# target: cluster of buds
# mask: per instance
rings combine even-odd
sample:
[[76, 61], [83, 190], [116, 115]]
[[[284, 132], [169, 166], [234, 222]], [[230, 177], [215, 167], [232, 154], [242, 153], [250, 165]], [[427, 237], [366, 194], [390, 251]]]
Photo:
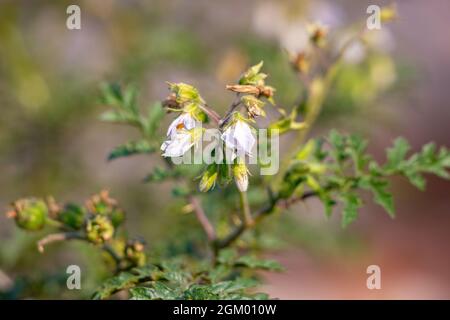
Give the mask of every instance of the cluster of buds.
[[99, 215], [94, 215], [86, 221], [85, 228], [86, 238], [91, 242], [95, 244], [102, 244], [112, 238], [114, 234], [114, 227], [111, 221], [107, 216]]
[[9, 211], [6, 215], [10, 218], [14, 218], [17, 226], [25, 230], [34, 231], [42, 229], [45, 226], [49, 212], [48, 206], [46, 202], [42, 200], [34, 198], [24, 198], [16, 201], [12, 203], [13, 210]]
[[273, 104], [273, 97], [275, 89], [265, 84], [265, 81], [267, 74], [260, 72], [263, 65], [262, 60], [260, 63], [249, 68], [240, 78], [238, 84], [228, 85], [227, 84], [226, 89], [240, 94], [246, 94], [241, 97], [241, 103], [246, 107], [249, 118], [254, 118], [260, 116], [266, 116], [263, 108], [265, 104], [260, 98], [265, 98]]
[[99, 193], [91, 196], [86, 202], [86, 207], [89, 212], [94, 216], [99, 215], [108, 217], [114, 227], [118, 227], [125, 219], [125, 214], [123, 210], [118, 206], [118, 202], [114, 199], [109, 196], [109, 192], [107, 190], [103, 190]]

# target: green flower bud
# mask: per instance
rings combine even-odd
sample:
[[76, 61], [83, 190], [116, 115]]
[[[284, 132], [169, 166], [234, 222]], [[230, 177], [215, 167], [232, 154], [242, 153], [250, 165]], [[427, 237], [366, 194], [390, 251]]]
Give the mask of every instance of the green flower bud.
[[118, 205], [117, 201], [111, 198], [107, 190], [103, 190], [98, 194], [94, 195], [87, 201], [86, 206], [90, 212], [95, 215], [101, 215], [109, 217], [114, 227], [118, 227], [125, 219], [125, 213]]
[[125, 248], [125, 255], [126, 259], [130, 261], [134, 266], [141, 266], [145, 265], [146, 261], [146, 256], [144, 251], [145, 247], [145, 242], [142, 240], [138, 239], [134, 239], [128, 241]]
[[83, 225], [85, 217], [86, 211], [81, 207], [77, 205], [68, 203], [62, 211], [58, 212], [57, 217], [57, 219], [63, 223], [71, 228], [76, 230], [80, 229]]
[[206, 192], [214, 188], [217, 178], [218, 178], [217, 165], [211, 163], [205, 171], [202, 176], [199, 184], [199, 188], [201, 192]]
[[113, 237], [114, 231], [114, 227], [112, 223], [108, 217], [101, 215], [96, 215], [87, 221], [85, 228], [86, 236], [89, 241], [96, 244], [101, 244], [107, 241]]
[[196, 88], [190, 85], [183, 83], [168, 83], [169, 85], [169, 90], [173, 93], [175, 94], [176, 102], [180, 104], [185, 104], [183, 103], [191, 102], [204, 103], [204, 101]]
[[42, 200], [32, 198], [28, 199], [21, 199], [13, 203], [14, 210], [8, 213], [8, 216], [14, 218], [16, 222], [17, 226], [23, 229], [33, 231], [42, 229], [46, 223], [46, 221], [48, 214], [48, 208], [45, 202]]

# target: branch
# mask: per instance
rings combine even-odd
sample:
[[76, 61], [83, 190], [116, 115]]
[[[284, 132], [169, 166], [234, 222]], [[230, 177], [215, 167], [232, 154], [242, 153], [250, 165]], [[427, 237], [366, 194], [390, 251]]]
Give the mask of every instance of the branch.
[[[257, 211], [253, 217], [255, 221], [254, 225], [272, 212], [278, 206], [286, 209], [290, 206], [295, 203], [306, 199], [318, 195], [318, 193], [314, 191], [306, 192], [301, 196], [296, 198], [292, 198], [285, 201], [278, 197], [272, 200], [269, 204]], [[216, 242], [216, 249], [222, 249], [227, 247], [243, 234], [246, 230], [252, 227], [245, 224], [246, 223], [242, 223], [237, 226], [224, 238]]]
[[44, 247], [48, 244], [55, 242], [67, 240], [78, 239], [85, 239], [85, 237], [82, 233], [78, 232], [68, 232], [64, 233], [58, 233], [50, 234], [38, 241], [37, 245], [39, 253], [43, 253], [44, 251]]
[[207, 105], [206, 104], [204, 105], [200, 105], [200, 109], [202, 110], [211, 118], [219, 125], [221, 120], [219, 115], [212, 109]]
[[199, 201], [195, 196], [191, 195], [188, 198], [190, 203], [192, 206], [196, 215], [196, 216], [204, 230], [206, 234], [208, 239], [210, 242], [214, 242], [216, 239], [216, 234], [215, 230], [213, 226], [206, 215]]
[[240, 94], [238, 93], [234, 102], [231, 104], [227, 113], [219, 122], [219, 128], [222, 129], [225, 124], [226, 124], [233, 113], [236, 109], [241, 103], [240, 96]]

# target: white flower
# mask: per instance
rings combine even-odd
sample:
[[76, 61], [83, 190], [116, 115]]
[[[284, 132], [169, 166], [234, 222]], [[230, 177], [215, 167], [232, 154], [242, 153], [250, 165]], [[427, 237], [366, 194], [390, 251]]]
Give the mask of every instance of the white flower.
[[[230, 125], [223, 133], [221, 137], [223, 141], [225, 141], [226, 146], [234, 151], [235, 149], [238, 155], [247, 155], [251, 156], [251, 152], [254, 145], [256, 141], [253, 135], [250, 127], [245, 121], [238, 119], [234, 124]], [[233, 152], [233, 159], [235, 156]]]
[[179, 131], [183, 129], [188, 131], [194, 128], [196, 124], [196, 120], [194, 119], [190, 113], [184, 112], [186, 113], [183, 113], [172, 122], [169, 127], [167, 133], [167, 137], [171, 137]]
[[163, 157], [180, 157], [189, 150], [192, 146], [196, 145], [199, 140], [201, 136], [202, 129], [195, 128], [188, 131], [183, 129], [178, 131], [171, 136], [168, 140], [164, 141], [161, 146], [161, 150], [165, 153], [162, 154]]

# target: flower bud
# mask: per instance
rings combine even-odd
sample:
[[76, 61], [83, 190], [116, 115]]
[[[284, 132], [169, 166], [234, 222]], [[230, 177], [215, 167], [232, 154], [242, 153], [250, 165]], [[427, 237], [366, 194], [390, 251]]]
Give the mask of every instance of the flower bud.
[[310, 41], [315, 45], [319, 47], [323, 47], [324, 46], [326, 41], [326, 37], [328, 33], [328, 28], [325, 26], [318, 23], [313, 23], [315, 24], [308, 25], [307, 27], [310, 37]]
[[240, 192], [244, 192], [247, 191], [248, 187], [248, 170], [244, 162], [238, 162], [240, 163], [233, 164], [232, 170], [235, 182]]
[[241, 101], [247, 109], [247, 110], [249, 117], [256, 118], [254, 117], [261, 116], [265, 116], [265, 111], [261, 108], [263, 107], [265, 103], [254, 96], [252, 95], [246, 95], [241, 98]]
[[168, 83], [169, 85], [169, 90], [173, 93], [175, 94], [176, 100], [177, 103], [182, 104], [189, 102], [204, 103], [204, 102], [197, 89], [194, 87], [190, 85], [183, 83]]
[[201, 192], [206, 192], [214, 188], [218, 175], [217, 169], [215, 164], [211, 164], [213, 165], [209, 165], [205, 172], [204, 172], [202, 176], [199, 184], [199, 188]]
[[41, 200], [32, 198], [30, 199], [21, 199], [13, 203], [14, 210], [12, 211], [8, 212], [7, 216], [15, 219], [17, 226], [23, 229], [33, 231], [42, 229], [46, 223], [46, 219], [48, 215], [48, 208], [45, 202]]
[[125, 255], [126, 259], [130, 261], [133, 265], [137, 266], [141, 266], [145, 265], [146, 261], [146, 256], [144, 251], [145, 247], [145, 243], [143, 240], [139, 239], [134, 239], [128, 241], [125, 248]]
[[101, 215], [109, 217], [113, 225], [113, 227], [117, 227], [123, 222], [125, 218], [125, 214], [123, 210], [118, 206], [118, 202], [114, 199], [109, 196], [109, 192], [107, 190], [103, 190], [98, 194], [93, 195], [86, 203], [86, 206], [90, 213], [97, 215]]
[[67, 204], [64, 208], [63, 210], [59, 211], [57, 215], [57, 219], [66, 225], [73, 229], [77, 230], [81, 228], [84, 222], [86, 212], [83, 208], [77, 205], [73, 204]]
[[86, 236], [89, 241], [96, 244], [101, 244], [107, 241], [113, 237], [114, 231], [114, 227], [111, 221], [106, 216], [100, 215], [95, 215], [87, 221], [85, 228]]

